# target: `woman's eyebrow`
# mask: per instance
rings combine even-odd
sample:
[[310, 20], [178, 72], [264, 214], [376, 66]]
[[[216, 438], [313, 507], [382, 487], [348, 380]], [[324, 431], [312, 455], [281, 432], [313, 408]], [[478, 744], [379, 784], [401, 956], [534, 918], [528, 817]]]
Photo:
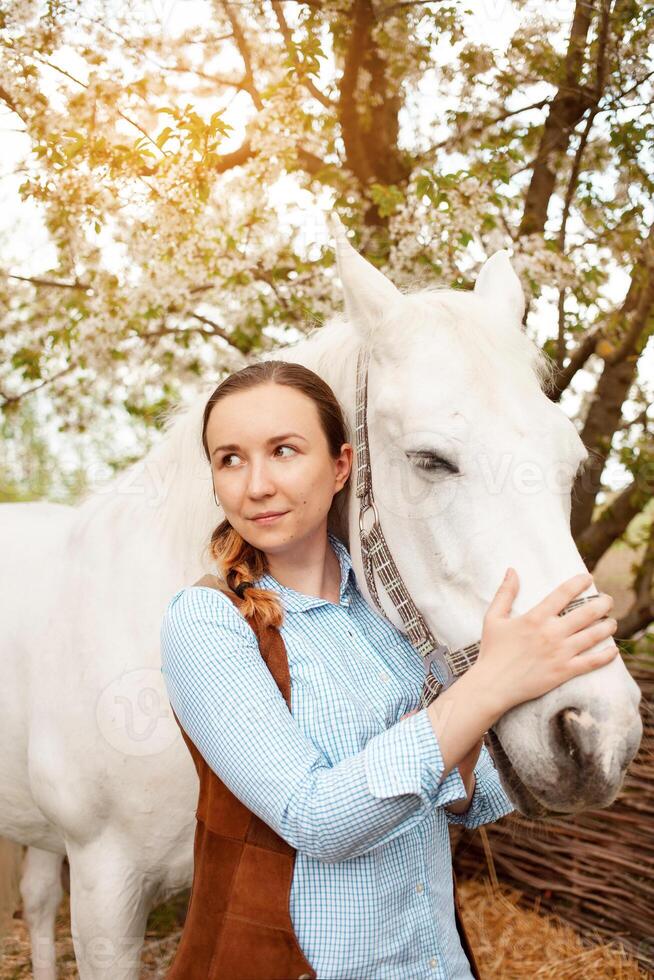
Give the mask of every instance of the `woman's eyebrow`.
[[[308, 442], [306, 438], [300, 434], [295, 432], [288, 432], [270, 437], [266, 442], [267, 445], [292, 437]], [[241, 446], [232, 443], [216, 447], [212, 452], [212, 456], [217, 452], [221, 450], [226, 451], [238, 451]]]

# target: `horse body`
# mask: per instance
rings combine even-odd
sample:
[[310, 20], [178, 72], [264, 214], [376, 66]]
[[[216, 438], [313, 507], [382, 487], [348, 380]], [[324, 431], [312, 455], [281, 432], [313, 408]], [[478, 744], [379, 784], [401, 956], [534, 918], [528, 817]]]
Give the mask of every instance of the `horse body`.
[[[0, 833], [30, 848], [21, 887], [34, 950], [38, 946], [37, 980], [55, 978], [52, 934], [61, 858], [65, 852], [70, 862], [72, 931], [81, 980], [136, 980], [147, 914], [153, 905], [191, 883], [197, 776], [170, 711], [160, 669], [159, 627], [169, 596], [213, 567], [206, 550], [209, 534], [220, 518], [213, 499], [210, 471], [201, 451], [200, 424], [209, 387], [170, 425], [164, 439], [145, 458], [73, 509], [45, 505], [3, 505], [0, 512], [6, 546], [1, 574], [7, 612], [0, 623], [0, 654], [5, 682], [0, 703]], [[353, 431], [356, 353], [363, 342], [371, 348], [369, 415], [373, 484], [385, 534], [414, 600], [441, 639], [454, 648], [479, 639], [483, 614], [508, 564], [517, 568], [522, 586], [513, 610], [522, 612], [583, 566], [569, 531], [569, 486], [585, 451], [572, 423], [542, 393], [535, 350], [519, 328], [520, 300], [508, 261], [494, 257], [484, 265], [474, 294], [427, 290], [405, 297], [341, 239], [339, 260], [347, 313], [293, 347], [277, 350], [273, 356], [306, 364], [332, 385]], [[507, 713], [495, 728], [496, 761], [511, 798], [524, 813], [570, 812], [611, 802], [640, 740], [639, 691], [620, 659]], [[360, 589], [371, 604], [358, 545], [358, 500], [350, 490], [344, 525], [334, 530], [349, 544]], [[530, 490], [514, 476], [528, 462], [548, 477], [560, 462], [567, 473]], [[385, 614], [401, 628], [399, 617], [381, 590]]]
[[[160, 668], [159, 627], [167, 599], [180, 584], [179, 565], [161, 544], [157, 508], [143, 508], [144, 500], [157, 498], [138, 466], [128, 481], [71, 509], [48, 504], [8, 504], [0, 508], [6, 563], [2, 565], [6, 611], [1, 623], [4, 677], [0, 705], [3, 751], [0, 773], [0, 833], [29, 848], [20, 888], [31, 933], [35, 978], [49, 980], [54, 976], [53, 922], [61, 892], [59, 874], [64, 854], [70, 861], [72, 930], [82, 977], [136, 976], [147, 915], [155, 904], [191, 883], [197, 777], [170, 713]], [[183, 564], [185, 576], [201, 574], [201, 548], [196, 548], [195, 563]]]
[[37, 728], [47, 705], [42, 703], [40, 685], [45, 677], [51, 677], [51, 657], [59, 658], [57, 615], [62, 552], [74, 517], [74, 509], [60, 505], [30, 502], [0, 506], [0, 534], [3, 544], [3, 561], [0, 565], [0, 588], [3, 599], [0, 621], [3, 683], [0, 687], [0, 711], [3, 751], [0, 760], [0, 796], [2, 815], [1, 832], [14, 840], [64, 852], [64, 842], [59, 828], [48, 821], [35, 800], [36, 785], [33, 764], [39, 749]]

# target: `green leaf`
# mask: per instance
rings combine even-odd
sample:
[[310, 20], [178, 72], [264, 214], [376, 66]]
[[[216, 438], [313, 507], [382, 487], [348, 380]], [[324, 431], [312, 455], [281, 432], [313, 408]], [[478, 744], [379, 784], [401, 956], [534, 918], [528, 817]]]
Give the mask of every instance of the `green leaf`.
[[384, 185], [377, 183], [373, 183], [371, 187], [371, 195], [372, 199], [377, 206], [381, 217], [386, 217], [394, 213], [400, 205], [405, 202], [405, 195], [397, 185]]

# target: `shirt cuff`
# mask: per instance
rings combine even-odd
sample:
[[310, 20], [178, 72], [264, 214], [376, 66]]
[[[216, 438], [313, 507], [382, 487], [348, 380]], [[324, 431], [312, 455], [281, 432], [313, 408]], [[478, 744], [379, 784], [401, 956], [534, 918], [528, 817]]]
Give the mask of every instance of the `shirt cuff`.
[[459, 814], [446, 811], [448, 823], [459, 824], [471, 829], [493, 822], [514, 811], [515, 808], [502, 787], [499, 776], [487, 748], [483, 745], [474, 771], [476, 779], [475, 789], [469, 806], [463, 813]]
[[397, 723], [368, 742], [364, 751], [366, 776], [369, 793], [378, 798], [385, 798], [407, 794], [417, 795], [426, 806], [441, 806], [467, 798], [464, 782], [455, 766], [443, 780], [444, 763], [438, 741], [425, 708]]

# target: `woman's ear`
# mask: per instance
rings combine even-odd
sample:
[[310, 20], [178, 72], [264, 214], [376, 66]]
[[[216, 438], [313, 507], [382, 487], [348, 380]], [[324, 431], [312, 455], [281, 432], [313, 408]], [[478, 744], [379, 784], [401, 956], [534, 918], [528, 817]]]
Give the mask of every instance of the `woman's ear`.
[[353, 462], [353, 449], [350, 443], [344, 443], [341, 447], [341, 452], [339, 457], [336, 461], [337, 469], [337, 485], [336, 493], [342, 489], [351, 473]]

